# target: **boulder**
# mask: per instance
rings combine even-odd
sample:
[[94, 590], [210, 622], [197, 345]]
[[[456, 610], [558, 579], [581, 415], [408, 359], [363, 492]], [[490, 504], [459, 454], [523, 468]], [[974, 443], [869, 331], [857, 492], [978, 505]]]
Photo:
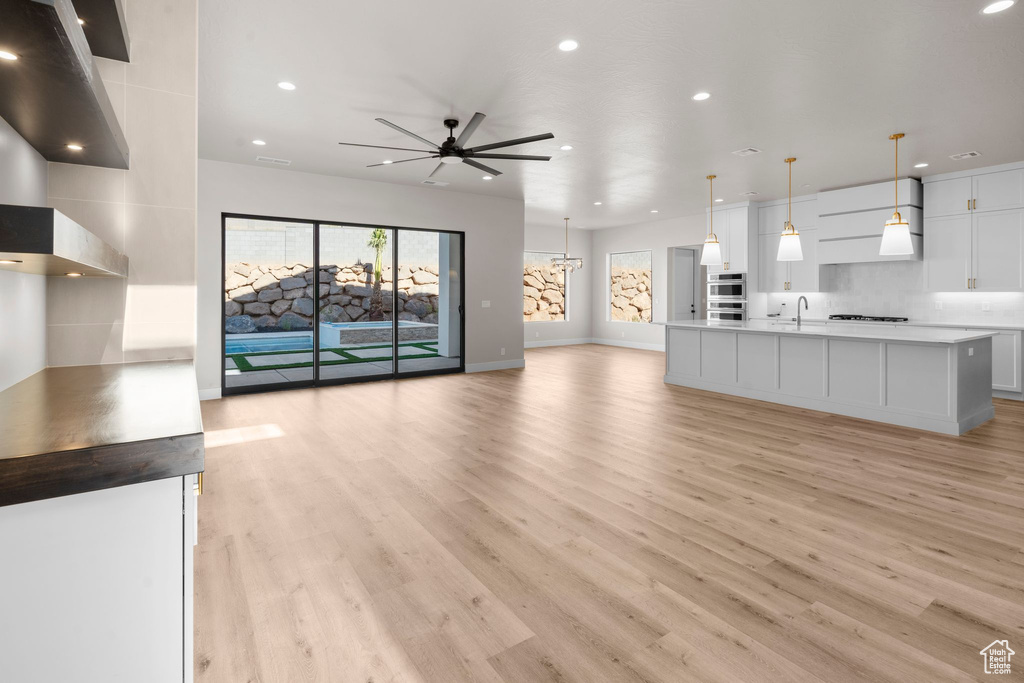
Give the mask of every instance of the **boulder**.
[[642, 282], [637, 286], [638, 291], [643, 292], [644, 292], [648, 290], [648, 286]]
[[424, 267], [423, 270], [424, 270], [436, 276], [439, 275], [439, 267], [431, 264]]
[[365, 312], [361, 307], [355, 306], [350, 304], [350, 305], [344, 307], [345, 312], [349, 315], [352, 320], [356, 320], [363, 316]]
[[433, 284], [438, 283], [438, 276], [434, 273], [424, 270], [413, 272], [412, 277], [413, 282], [418, 285]]
[[551, 320], [551, 316], [545, 311], [539, 311], [531, 314], [530, 319], [532, 321], [547, 321]]
[[318, 284], [318, 290], [319, 298], [323, 298], [328, 296], [330, 292], [330, 286], [326, 284]]
[[305, 287], [307, 283], [304, 277], [287, 277], [280, 280], [280, 285], [281, 289], [286, 291], [295, 289]]
[[225, 320], [225, 332], [229, 334], [250, 333], [255, 332], [256, 328], [252, 318], [246, 315], [237, 315], [229, 317]]
[[523, 311], [524, 315], [528, 315], [536, 311], [538, 307], [538, 300], [528, 296], [524, 296], [523, 301]]
[[541, 275], [545, 281], [553, 284], [556, 283], [556, 276], [552, 267], [548, 267], [541, 270]]
[[334, 295], [342, 294], [344, 290], [342, 286], [337, 284], [330, 284], [329, 294]]
[[239, 263], [232, 266], [231, 271], [243, 277], [248, 277], [251, 272], [251, 267], [247, 264], [243, 263]]
[[236, 316], [242, 313], [243, 309], [242, 305], [238, 302], [229, 300], [225, 302], [225, 316], [230, 318], [231, 317]]
[[539, 290], [543, 290], [545, 287], [544, 282], [533, 275], [525, 275], [524, 278], [524, 284], [525, 286]]
[[237, 273], [232, 272], [227, 275], [224, 286], [226, 291], [233, 290], [243, 286], [247, 284], [247, 278]]
[[420, 299], [411, 299], [404, 304], [404, 311], [411, 313], [421, 318], [431, 312], [431, 308], [430, 304]]
[[298, 264], [291, 268], [290, 274], [293, 276], [301, 276], [305, 272], [306, 266]]
[[327, 322], [346, 322], [351, 319], [345, 310], [344, 307], [336, 304], [331, 304], [324, 308], [320, 315], [320, 320]]
[[257, 295], [252, 286], [246, 285], [230, 291], [228, 293], [229, 298], [240, 303], [245, 303], [257, 301]]
[[422, 322], [427, 323], [434, 324], [438, 324], [438, 315], [435, 311], [422, 318]]
[[409, 278], [401, 279], [398, 281], [397, 285], [400, 290], [408, 290], [414, 286], [414, 282], [410, 276]]
[[269, 303], [257, 302], [255, 303], [248, 303], [244, 305], [244, 313], [247, 315], [266, 315], [270, 313], [270, 307]]
[[419, 317], [407, 311], [402, 311], [397, 314], [398, 320], [402, 321], [402, 320], [415, 322], [419, 322]]
[[332, 304], [337, 304], [343, 306], [347, 305], [352, 301], [352, 297], [342, 294], [333, 293], [328, 297], [328, 301]]
[[307, 285], [303, 290], [305, 296], [309, 298], [313, 298], [315, 296], [314, 289], [312, 285]]
[[613, 308], [616, 308], [621, 310], [626, 308], [629, 304], [629, 299], [622, 296], [618, 296], [613, 299], [611, 303]]
[[278, 279], [272, 273], [264, 273], [251, 285], [257, 292], [271, 287], [276, 287], [278, 284]]
[[305, 288], [295, 289], [284, 291], [283, 296], [285, 300], [291, 300], [301, 298], [306, 295]]
[[623, 312], [625, 319], [629, 321], [633, 321], [639, 318], [640, 311], [636, 308], [631, 305], [624, 306]]
[[550, 307], [550, 302], [543, 300], [539, 300], [536, 310], [543, 311], [547, 311]]
[[310, 298], [300, 298], [294, 300], [291, 307], [292, 311], [298, 314], [306, 316], [312, 316], [314, 312], [314, 301]]
[[258, 302], [272, 302], [283, 298], [283, 294], [281, 288], [264, 289], [258, 293]]
[[290, 276], [291, 272], [291, 268], [287, 267], [283, 267], [272, 270], [272, 275], [277, 278], [280, 279]]
[[264, 330], [277, 327], [278, 322], [278, 318], [272, 315], [262, 315], [253, 322], [257, 330]]
[[287, 331], [306, 330], [311, 328], [311, 321], [290, 311], [283, 314], [278, 321], [278, 327], [283, 330]]
[[319, 283], [328, 283], [332, 282], [334, 276], [330, 271], [325, 269], [321, 269], [319, 275]]
[[409, 265], [400, 265], [398, 273], [399, 280], [410, 279], [412, 274]]
[[552, 303], [561, 303], [564, 299], [563, 295], [556, 289], [548, 289], [543, 291], [541, 295], [541, 299], [545, 300]]
[[621, 296], [622, 292], [622, 286], [620, 281], [613, 281], [611, 285], [611, 293], [613, 297]]
[[358, 278], [355, 274], [351, 272], [346, 270], [342, 270], [336, 274], [334, 278], [336, 282], [344, 284], [350, 282], [354, 282], [358, 280]]
[[541, 291], [535, 287], [524, 287], [524, 296], [530, 298], [539, 299], [541, 295]]
[[630, 305], [641, 311], [643, 310], [650, 309], [652, 301], [650, 296], [645, 292], [639, 293], [630, 300]]
[[344, 289], [345, 293], [351, 296], [368, 297], [372, 294], [372, 288], [369, 286], [363, 286], [352, 284], [347, 284]]
[[280, 299], [271, 303], [271, 314], [279, 316], [289, 310], [292, 304], [292, 301], [287, 299]]

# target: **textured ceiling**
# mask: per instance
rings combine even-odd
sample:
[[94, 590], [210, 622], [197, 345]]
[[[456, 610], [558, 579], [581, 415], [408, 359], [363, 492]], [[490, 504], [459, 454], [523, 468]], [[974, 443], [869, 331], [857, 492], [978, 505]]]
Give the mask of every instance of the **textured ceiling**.
[[[475, 110], [489, 115], [471, 141], [479, 144], [551, 131], [556, 139], [497, 151], [554, 155], [551, 162], [493, 161], [505, 175], [484, 182], [479, 171], [463, 165], [447, 167], [437, 176], [455, 190], [526, 199], [527, 222], [560, 226], [562, 216], [572, 216], [576, 225], [597, 228], [636, 222], [693, 213], [707, 204], [706, 174], [717, 173], [715, 194], [727, 203], [743, 200], [742, 192], [758, 191], [758, 201], [786, 196], [786, 156], [794, 155], [794, 194], [885, 179], [892, 169], [891, 131], [908, 134], [901, 147], [901, 174], [938, 173], [1024, 160], [1024, 1], [996, 16], [979, 13], [988, 0], [891, 0], [754, 2], [750, 0], [467, 0], [363, 2], [252, 0], [218, 0], [200, 3], [200, 157], [255, 165], [258, 154], [292, 160], [293, 170], [414, 185], [437, 165], [431, 160], [368, 169], [367, 164], [419, 155], [339, 146], [338, 141], [417, 147], [415, 142], [373, 120], [381, 116], [439, 143], [446, 136], [441, 121], [452, 114], [466, 123]], [[570, 36], [581, 43], [576, 52], [560, 52], [556, 44]], [[955, 162], [948, 155], [973, 150], [983, 153], [979, 159]], [[743, 159], [730, 152], [752, 145], [764, 152]], [[289, 93], [275, 87], [279, 80], [293, 81], [299, 88]], [[690, 98], [703, 89], [712, 99], [697, 103]], [[922, 171], [910, 167], [923, 160], [931, 165]], [[250, 144], [255, 137], [268, 141], [264, 148]]]

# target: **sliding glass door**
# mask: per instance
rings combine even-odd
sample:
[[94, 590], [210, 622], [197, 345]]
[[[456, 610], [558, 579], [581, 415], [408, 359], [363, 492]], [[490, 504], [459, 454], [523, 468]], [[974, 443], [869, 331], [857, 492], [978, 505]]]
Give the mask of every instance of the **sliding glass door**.
[[463, 237], [461, 233], [375, 226], [283, 220], [224, 215], [224, 342], [223, 389], [225, 394], [320, 384], [330, 384], [463, 370]]

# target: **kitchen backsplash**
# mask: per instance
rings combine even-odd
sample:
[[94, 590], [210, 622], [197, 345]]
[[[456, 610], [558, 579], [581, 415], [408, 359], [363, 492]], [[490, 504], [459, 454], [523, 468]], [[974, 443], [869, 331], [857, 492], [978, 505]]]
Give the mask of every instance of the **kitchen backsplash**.
[[[886, 316], [904, 316], [913, 321], [1009, 324], [1024, 324], [1024, 293], [939, 292], [924, 292], [924, 263], [916, 262], [863, 263], [821, 266], [820, 274], [820, 292], [806, 294], [809, 306], [806, 317], [826, 317], [830, 314], [845, 313]], [[796, 305], [800, 292], [767, 294], [767, 313], [778, 313], [785, 302], [786, 316], [796, 315]]]

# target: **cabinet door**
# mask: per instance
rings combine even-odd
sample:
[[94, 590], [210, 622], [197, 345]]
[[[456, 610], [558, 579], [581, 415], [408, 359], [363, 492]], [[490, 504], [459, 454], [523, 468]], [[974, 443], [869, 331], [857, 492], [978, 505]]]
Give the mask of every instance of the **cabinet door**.
[[972, 177], [964, 177], [928, 183], [924, 185], [924, 216], [926, 217], [966, 214], [970, 212], [970, 202], [972, 198]]
[[1024, 207], [1024, 169], [1013, 170], [979, 175], [973, 177], [973, 195], [974, 201], [973, 208], [977, 211], [991, 211]]
[[973, 218], [973, 267], [974, 289], [982, 291], [1024, 291], [1024, 208], [1006, 211], [976, 212]]
[[729, 250], [728, 255], [729, 271], [746, 273], [748, 269], [748, 233], [747, 208], [741, 207], [728, 211], [729, 223]]
[[725, 263], [729, 262], [730, 258], [730, 241], [728, 212], [724, 211], [714, 212], [714, 220], [712, 228], [718, 238], [723, 261], [723, 265], [715, 266], [708, 266], [707, 273], [721, 273], [726, 272]]
[[787, 263], [777, 261], [777, 254], [779, 246], [780, 233], [765, 235], [760, 235], [758, 248], [759, 268], [758, 288], [760, 292], [767, 293], [784, 291], [784, 286], [788, 276]]
[[1021, 392], [1021, 331], [1014, 331], [998, 330], [992, 340], [992, 365], [993, 389], [1012, 392]]
[[818, 238], [818, 230], [799, 230], [803, 260], [799, 261], [793, 261], [789, 263], [789, 274], [790, 290], [797, 292], [819, 292], [819, 271], [817, 254]]
[[946, 292], [965, 291], [969, 289], [969, 279], [972, 275], [972, 217], [968, 214], [929, 219], [925, 220], [924, 254], [925, 274], [925, 289], [931, 291]]

